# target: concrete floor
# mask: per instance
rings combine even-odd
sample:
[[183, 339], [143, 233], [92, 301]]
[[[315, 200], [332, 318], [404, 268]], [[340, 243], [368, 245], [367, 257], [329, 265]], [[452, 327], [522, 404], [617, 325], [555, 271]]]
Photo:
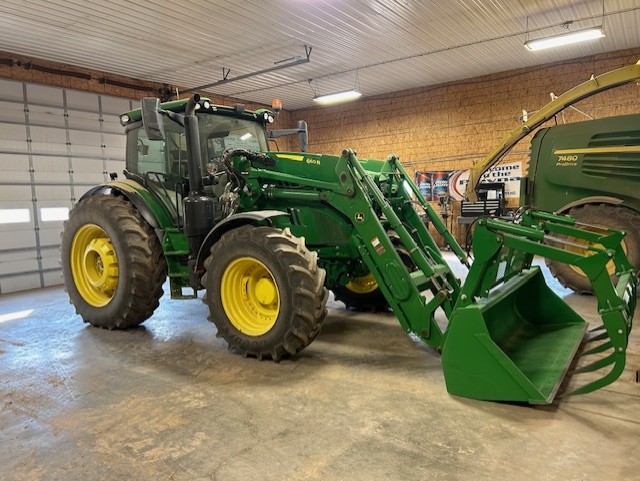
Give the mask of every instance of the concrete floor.
[[[206, 307], [200, 302], [162, 300], [159, 310], [139, 330], [111, 332], [85, 326], [74, 314], [61, 287], [0, 297], [0, 479], [5, 480], [367, 480], [640, 480], [640, 386], [634, 379], [640, 365], [639, 332], [633, 332], [625, 374], [614, 384], [592, 394], [565, 399], [555, 406], [537, 407], [477, 401], [454, 397], [446, 393], [439, 356], [405, 334], [392, 314], [349, 313], [333, 302], [319, 338], [292, 361], [260, 362], [229, 353], [223, 341], [215, 337], [215, 326], [206, 321]], [[573, 308], [593, 321], [594, 299], [573, 295], [553, 284]]]

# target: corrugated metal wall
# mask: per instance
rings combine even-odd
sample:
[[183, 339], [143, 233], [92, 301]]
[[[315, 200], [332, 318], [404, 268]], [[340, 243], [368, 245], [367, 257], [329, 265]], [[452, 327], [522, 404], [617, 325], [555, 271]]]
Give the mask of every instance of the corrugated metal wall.
[[90, 187], [107, 180], [109, 171], [121, 173], [124, 167], [125, 143], [124, 131], [119, 123], [118, 115], [132, 107], [132, 101], [97, 94], [0, 79], [0, 293], [43, 287], [62, 283], [59, 261], [60, 233], [69, 209]]

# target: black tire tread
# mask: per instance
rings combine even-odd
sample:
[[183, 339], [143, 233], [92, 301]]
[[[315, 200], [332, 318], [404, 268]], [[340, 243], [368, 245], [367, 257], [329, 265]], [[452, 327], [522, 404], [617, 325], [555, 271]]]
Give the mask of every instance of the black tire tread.
[[[596, 225], [605, 225], [603, 220], [610, 220], [615, 219], [615, 226], [611, 226], [626, 231], [625, 241], [628, 246], [627, 256], [636, 269], [640, 269], [640, 252], [633, 246], [640, 247], [640, 216], [626, 207], [607, 204], [587, 204], [573, 208], [568, 212], [579, 221], [584, 223]], [[556, 262], [546, 259], [545, 261], [552, 275], [562, 286], [579, 294], [589, 295], [593, 293], [588, 277], [582, 276], [574, 271], [566, 264]]]
[[[62, 266], [65, 288], [76, 311], [86, 322], [94, 326], [109, 329], [126, 329], [136, 327], [150, 317], [159, 305], [159, 301], [163, 294], [163, 285], [167, 275], [167, 267], [159, 241], [151, 226], [147, 223], [129, 201], [121, 197], [97, 195], [82, 200], [72, 209], [62, 234]], [[92, 213], [106, 213], [113, 222], [114, 231], [126, 247], [117, 252], [118, 263], [126, 262], [128, 266], [129, 292], [122, 295], [114, 295], [112, 302], [119, 302], [115, 315], [100, 319], [96, 312], [101, 310], [87, 305], [75, 288], [68, 263], [68, 255], [70, 244], [77, 229], [70, 230], [75, 217], [87, 212]], [[118, 288], [121, 288], [122, 280], [119, 280]]]
[[[327, 312], [326, 307], [328, 292], [324, 287], [326, 272], [317, 266], [317, 253], [308, 250], [305, 246], [303, 238], [294, 237], [288, 229], [281, 230], [269, 227], [244, 226], [225, 233], [211, 249], [211, 255], [204, 261], [205, 273], [201, 281], [207, 290], [204, 300], [210, 311], [209, 320], [215, 323], [218, 329], [218, 336], [226, 340], [231, 350], [239, 351], [243, 356], [254, 356], [260, 359], [270, 359], [277, 361], [288, 355], [294, 355], [309, 345], [320, 332], [324, 318]], [[290, 318], [282, 320], [288, 324], [281, 336], [268, 345], [250, 346], [238, 341], [238, 333], [223, 313], [217, 312], [218, 308], [214, 299], [212, 273], [220, 253], [232, 246], [247, 241], [260, 245], [272, 253], [277, 262], [286, 269], [287, 277], [291, 282], [293, 300]]]
[[389, 305], [381, 290], [378, 288], [368, 293], [355, 293], [345, 286], [337, 286], [332, 288], [335, 300], [343, 302], [347, 310], [358, 312], [375, 312], [386, 311], [389, 309]]

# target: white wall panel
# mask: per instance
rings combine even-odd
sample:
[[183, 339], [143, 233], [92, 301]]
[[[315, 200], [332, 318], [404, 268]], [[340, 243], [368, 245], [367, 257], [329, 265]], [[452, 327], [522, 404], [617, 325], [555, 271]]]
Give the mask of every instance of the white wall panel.
[[121, 160], [107, 160], [105, 163], [106, 167], [106, 171], [108, 174], [113, 173], [117, 173], [119, 178], [123, 178], [123, 171], [125, 168], [125, 162]]
[[56, 263], [49, 267], [55, 268], [59, 268], [60, 253], [60, 249], [58, 245], [53, 245], [51, 246], [42, 246], [41, 251], [43, 256], [49, 258], [56, 258]]
[[119, 117], [115, 116], [109, 117], [105, 115], [102, 122], [103, 132], [108, 133], [113, 133], [118, 135], [122, 135], [123, 129], [122, 125], [120, 124]]
[[14, 254], [8, 260], [0, 259], [0, 275], [20, 274], [26, 272], [37, 272], [39, 267], [36, 259], [32, 256], [21, 259]]
[[71, 115], [71, 111], [76, 110], [85, 111], [91, 113], [97, 113], [99, 110], [99, 99], [97, 95], [92, 93], [69, 90], [66, 91], [67, 109]]
[[[99, 131], [100, 131], [100, 116], [98, 112], [91, 112], [76, 110], [67, 110], [68, 116], [68, 129]], [[121, 137], [123, 130], [122, 126], [118, 133]]]
[[29, 214], [29, 222], [0, 224], [0, 294], [62, 283], [59, 259], [60, 237], [64, 220], [43, 218], [41, 208], [50, 209], [63, 214], [90, 188], [108, 179], [104, 172], [117, 172], [121, 177], [125, 164], [125, 136], [118, 115], [132, 109], [130, 100], [107, 97], [95, 94], [0, 79], [0, 209], [25, 209]]
[[[36, 273], [28, 274], [0, 277], [0, 292], [6, 293], [42, 287], [44, 283], [42, 282], [40, 274]], [[58, 285], [61, 281], [57, 283]]]
[[33, 154], [44, 154], [67, 155], [67, 137], [66, 130], [62, 128], [32, 126], [30, 127], [31, 149]]
[[25, 250], [19, 250], [7, 251], [4, 253], [0, 253], [0, 275], [23, 273], [26, 271], [37, 271], [38, 267], [35, 255], [35, 249]]
[[74, 185], [74, 195], [76, 200], [78, 200], [88, 191], [94, 186], [92, 185]]
[[125, 153], [126, 141], [126, 137], [122, 135], [104, 133], [103, 135], [105, 148], [105, 158], [112, 160], [125, 160], [126, 152]]
[[[24, 105], [21, 99], [20, 101], [0, 101], [0, 122], [18, 123], [23, 124], [25, 119]], [[0, 82], [0, 88], [2, 88], [2, 84]]]
[[34, 213], [30, 202], [6, 201], [0, 203], [0, 209], [28, 209], [30, 217], [29, 222], [23, 222], [12, 224], [0, 224], [0, 254], [7, 250], [24, 249], [28, 249], [37, 247], [35, 228]]
[[23, 101], [23, 85], [21, 82], [11, 81], [13, 80], [0, 79], [0, 98], [4, 101], [16, 101], [22, 103]]
[[106, 177], [103, 170], [104, 168], [104, 162], [102, 159], [94, 158], [72, 158], [72, 165], [74, 184], [90, 184], [92, 185], [104, 182], [109, 177]]
[[44, 286], [51, 286], [58, 285], [63, 283], [62, 274], [59, 268], [51, 271], [45, 271], [43, 274], [43, 282]]
[[0, 152], [13, 153], [24, 153], [28, 152], [28, 146], [26, 142], [27, 138], [26, 130], [24, 125], [16, 124], [0, 123]]
[[46, 126], [57, 127], [61, 129], [65, 129], [65, 118], [64, 114], [65, 112], [63, 108], [59, 108], [35, 105], [29, 105], [29, 121], [31, 126]]
[[64, 108], [63, 95], [63, 89], [35, 84], [27, 84], [27, 101], [29, 106], [36, 105], [43, 105]]
[[0, 251], [11, 250], [26, 248], [36, 248], [36, 242], [34, 227], [27, 229], [15, 229], [17, 228], [10, 229], [0, 226]]
[[[60, 243], [60, 234], [62, 230], [62, 226], [57, 227], [47, 228], [40, 227], [39, 234], [40, 232], [40, 245], [56, 245]], [[60, 258], [57, 255], [56, 258]]]
[[80, 156], [101, 157], [102, 153], [101, 149], [102, 143], [101, 133], [99, 132], [82, 131], [76, 130], [70, 130], [69, 133], [71, 152], [73, 156]]
[[32, 195], [30, 190], [21, 185], [4, 185], [0, 191], [2, 198], [7, 200], [5, 203], [3, 200], [1, 208], [31, 207], [30, 202], [32, 199]]
[[18, 154], [0, 154], [0, 181], [14, 183], [30, 183], [29, 163], [29, 159], [28, 155]]
[[39, 202], [46, 201], [60, 201], [62, 206], [66, 205], [67, 201], [71, 199], [71, 185], [62, 186], [64, 185], [36, 185], [36, 197]]
[[111, 97], [104, 97], [104, 95], [101, 99], [102, 108], [102, 112], [105, 116], [109, 114], [117, 116], [139, 106], [139, 101], [131, 101], [126, 99]]
[[70, 180], [69, 173], [69, 161], [67, 157], [59, 156], [48, 156], [34, 156], [32, 160], [34, 181], [36, 184], [51, 183], [60, 183], [69, 184]]
[[36, 241], [35, 232], [33, 228], [26, 230], [11, 230], [0, 228], [0, 251], [32, 248], [36, 249]]

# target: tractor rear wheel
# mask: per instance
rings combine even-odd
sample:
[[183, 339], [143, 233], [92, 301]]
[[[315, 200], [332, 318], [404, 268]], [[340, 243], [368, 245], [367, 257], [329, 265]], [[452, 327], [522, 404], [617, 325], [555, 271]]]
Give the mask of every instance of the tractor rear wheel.
[[124, 329], [137, 326], [150, 317], [159, 304], [159, 300], [163, 293], [162, 286], [166, 278], [167, 267], [159, 241], [152, 228], [128, 201], [119, 197], [97, 195], [79, 201], [71, 211], [65, 224], [61, 239], [61, 263], [65, 287], [71, 302], [82, 319], [93, 326], [110, 329]]
[[[636, 269], [640, 269], [640, 217], [632, 211], [624, 207], [602, 204], [589, 204], [573, 208], [568, 212], [578, 222], [622, 230], [626, 232], [622, 246], [630, 262]], [[588, 278], [579, 268], [567, 264], [546, 260], [547, 264], [551, 273], [564, 287], [569, 288], [580, 294], [592, 294], [592, 288]], [[610, 277], [616, 282], [614, 262], [610, 261], [607, 267]], [[574, 252], [584, 252], [584, 250], [569, 245], [564, 248]], [[597, 229], [589, 229], [597, 232]], [[568, 240], [573, 241], [570, 237]]]
[[352, 277], [346, 285], [342, 286], [336, 286], [332, 288], [336, 300], [343, 302], [348, 310], [360, 312], [372, 312], [385, 311], [389, 309], [389, 305], [372, 273], [358, 277]]
[[210, 308], [210, 320], [216, 324], [219, 336], [226, 340], [230, 349], [238, 351], [245, 356], [254, 356], [259, 359], [270, 358], [276, 361], [287, 355], [294, 355], [309, 345], [318, 334], [325, 316], [328, 293], [324, 287], [325, 271], [317, 266], [317, 253], [309, 251], [305, 246], [303, 239], [293, 236], [288, 229], [282, 230], [270, 227], [243, 226], [225, 233], [211, 248], [211, 254], [204, 263], [206, 272], [201, 282], [206, 289], [205, 302]]
[[[343, 302], [348, 310], [359, 312], [376, 312], [389, 310], [389, 304], [379, 287], [377, 281], [371, 272], [361, 277], [352, 277], [347, 285], [341, 286], [336, 286], [332, 288], [336, 300]], [[394, 232], [390, 236], [403, 263], [410, 271], [414, 271], [416, 268], [414, 263], [405, 247], [400, 244], [400, 240], [393, 237]]]

